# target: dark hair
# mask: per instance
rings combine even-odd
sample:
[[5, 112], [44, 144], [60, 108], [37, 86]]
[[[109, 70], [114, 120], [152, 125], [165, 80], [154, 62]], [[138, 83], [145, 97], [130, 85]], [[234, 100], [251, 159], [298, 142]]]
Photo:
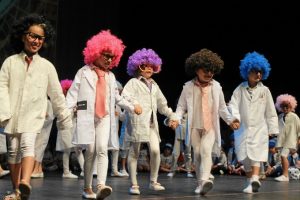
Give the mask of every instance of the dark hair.
[[30, 14], [30, 15], [23, 17], [14, 23], [12, 27], [12, 31], [10, 36], [10, 40], [13, 50], [17, 53], [21, 52], [24, 48], [24, 44], [22, 40], [22, 37], [24, 34], [31, 26], [36, 25], [40, 25], [43, 29], [45, 33], [45, 41], [42, 48], [46, 47], [48, 43], [52, 38], [54, 35], [54, 31], [50, 23], [46, 20], [44, 16], [42, 16], [35, 14]]
[[186, 60], [185, 65], [185, 69], [186, 73], [190, 76], [194, 76], [195, 75], [197, 70], [201, 68], [212, 72], [216, 74], [220, 72], [223, 69], [224, 63], [220, 56], [219, 56], [215, 53], [209, 50], [204, 48], [197, 52], [190, 55]]

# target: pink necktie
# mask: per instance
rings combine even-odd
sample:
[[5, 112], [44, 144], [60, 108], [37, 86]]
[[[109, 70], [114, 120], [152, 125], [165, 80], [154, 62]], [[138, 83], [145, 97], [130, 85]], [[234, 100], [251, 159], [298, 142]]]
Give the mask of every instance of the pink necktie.
[[203, 125], [205, 130], [208, 131], [211, 129], [212, 125], [212, 120], [211, 113], [208, 100], [208, 91], [209, 87], [199, 87], [201, 88], [202, 96], [202, 106], [203, 116], [202, 114], [203, 118]]
[[105, 105], [106, 95], [106, 85], [105, 76], [105, 72], [97, 68], [95, 68], [95, 71], [98, 77], [98, 80], [96, 86], [96, 96], [95, 109], [95, 113], [97, 117], [101, 118], [106, 115]]
[[25, 60], [28, 65], [29, 66], [33, 59], [33, 57], [31, 57], [25, 56]]

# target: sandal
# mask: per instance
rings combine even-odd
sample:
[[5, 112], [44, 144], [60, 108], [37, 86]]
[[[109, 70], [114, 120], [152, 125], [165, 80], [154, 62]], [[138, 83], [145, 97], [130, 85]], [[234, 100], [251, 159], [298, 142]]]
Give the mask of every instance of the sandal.
[[19, 184], [19, 188], [21, 193], [20, 197], [21, 195], [21, 200], [28, 200], [31, 192], [31, 187], [28, 183], [22, 182]]
[[9, 194], [5, 195], [2, 199], [3, 200], [21, 200], [20, 193], [20, 191], [19, 190], [15, 190], [15, 191]]

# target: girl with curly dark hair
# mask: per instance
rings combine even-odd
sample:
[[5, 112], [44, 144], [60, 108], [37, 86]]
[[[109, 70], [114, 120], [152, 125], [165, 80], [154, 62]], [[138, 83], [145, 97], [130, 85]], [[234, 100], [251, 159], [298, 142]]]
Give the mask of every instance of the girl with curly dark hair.
[[11, 36], [11, 44], [16, 54], [8, 57], [4, 62], [1, 68], [0, 75], [0, 111], [0, 125], [4, 127], [4, 131], [7, 136], [8, 146], [8, 152], [12, 183], [14, 191], [13, 193], [4, 197], [4, 200], [20, 199], [25, 200], [29, 198], [31, 191], [30, 179], [34, 164], [34, 157], [35, 141], [37, 134], [41, 132], [45, 120], [47, 108], [47, 96], [51, 99], [54, 112], [58, 118], [59, 125], [61, 129], [71, 128], [72, 124], [69, 111], [66, 106], [65, 99], [60, 84], [56, 70], [52, 63], [39, 55], [38, 53], [45, 45], [53, 35], [53, 30], [48, 22], [43, 17], [33, 14], [22, 18], [13, 25], [13, 30]]

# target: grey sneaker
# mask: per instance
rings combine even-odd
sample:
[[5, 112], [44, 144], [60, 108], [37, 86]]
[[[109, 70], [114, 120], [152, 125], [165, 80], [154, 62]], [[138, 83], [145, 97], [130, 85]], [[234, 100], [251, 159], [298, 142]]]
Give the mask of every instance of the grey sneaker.
[[139, 195], [140, 193], [139, 186], [134, 185], [136, 186], [131, 186], [129, 189], [129, 193], [133, 195]]
[[149, 189], [157, 191], [165, 190], [165, 186], [164, 188], [160, 183], [155, 182], [151, 182], [149, 185]]

